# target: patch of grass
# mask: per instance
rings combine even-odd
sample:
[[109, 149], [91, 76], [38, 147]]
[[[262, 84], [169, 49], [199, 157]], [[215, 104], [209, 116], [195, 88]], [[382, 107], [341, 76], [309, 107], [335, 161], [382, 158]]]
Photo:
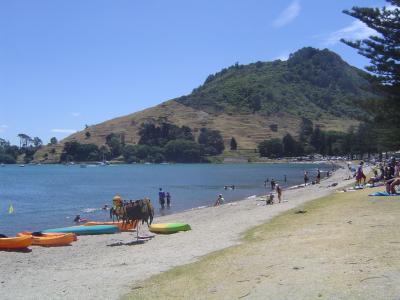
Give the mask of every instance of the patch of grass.
[[[386, 215], [395, 213], [399, 217], [399, 202], [392, 199], [385, 201], [367, 196], [373, 189], [368, 189], [363, 191], [343, 193], [337, 193], [315, 200], [286, 212], [261, 225], [246, 232], [242, 238], [242, 244], [206, 255], [197, 262], [175, 268], [137, 284], [140, 288], [127, 295], [122, 299], [191, 299], [195, 298], [210, 299], [218, 299], [223, 295], [237, 297], [243, 293], [243, 285], [249, 289], [254, 279], [250, 279], [258, 269], [262, 270], [273, 268], [279, 264], [285, 264], [293, 260], [299, 259], [298, 265], [304, 264], [300, 254], [304, 251], [306, 256], [313, 253], [317, 256], [328, 251], [335, 255], [340, 255], [349, 246], [349, 240], [359, 244], [356, 249], [360, 251], [366, 251], [368, 255], [374, 256], [378, 254], [367, 252], [381, 251], [381, 248], [371, 248], [364, 243], [382, 243], [383, 238], [393, 238], [394, 231], [364, 240], [364, 236], [368, 236], [371, 224], [387, 219]], [[271, 257], [267, 254], [276, 252], [289, 253], [283, 258]], [[299, 272], [303, 267], [289, 265], [284, 267]], [[361, 225], [370, 214], [375, 216], [369, 220], [368, 226]], [[261, 278], [268, 278], [267, 273], [255, 280], [261, 282]], [[306, 213], [296, 214], [300, 209]], [[393, 264], [398, 263], [398, 259], [393, 259]], [[386, 265], [388, 259], [381, 262]], [[380, 229], [380, 224], [375, 228]]]

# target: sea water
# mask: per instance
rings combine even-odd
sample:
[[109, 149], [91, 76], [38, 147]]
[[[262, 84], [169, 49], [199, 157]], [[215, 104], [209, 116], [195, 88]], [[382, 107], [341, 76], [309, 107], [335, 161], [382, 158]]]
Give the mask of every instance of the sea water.
[[[11, 235], [21, 231], [38, 231], [50, 228], [74, 225], [73, 220], [76, 215], [92, 220], [109, 220], [109, 211], [101, 209], [107, 204], [110, 208], [113, 196], [119, 195], [125, 200], [138, 199], [148, 196], [155, 207], [156, 216], [178, 212], [203, 206], [211, 206], [215, 201], [218, 195], [222, 193], [226, 203], [252, 196], [265, 194], [270, 192], [270, 185], [264, 186], [264, 182], [273, 178], [283, 186], [290, 186], [302, 183], [304, 171], [309, 171], [311, 180], [315, 175], [317, 168], [328, 170], [331, 166], [314, 164], [282, 164], [141, 164], [100, 166], [92, 165], [82, 168], [78, 165], [27, 165], [23, 168], [16, 165], [8, 165], [0, 168], [0, 234]], [[161, 210], [158, 203], [158, 195], [159, 187], [171, 194], [171, 208]], [[236, 189], [225, 189], [224, 186], [234, 185]], [[9, 213], [10, 204], [13, 208], [13, 213]], [[285, 174], [288, 182], [283, 182]]]

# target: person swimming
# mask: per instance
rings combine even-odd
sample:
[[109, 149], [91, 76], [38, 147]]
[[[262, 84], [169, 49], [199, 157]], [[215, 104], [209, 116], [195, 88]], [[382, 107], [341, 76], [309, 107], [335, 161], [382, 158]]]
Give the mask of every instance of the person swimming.
[[74, 222], [77, 223], [81, 223], [86, 222], [89, 220], [87, 219], [81, 218], [80, 215], [78, 215], [74, 218]]

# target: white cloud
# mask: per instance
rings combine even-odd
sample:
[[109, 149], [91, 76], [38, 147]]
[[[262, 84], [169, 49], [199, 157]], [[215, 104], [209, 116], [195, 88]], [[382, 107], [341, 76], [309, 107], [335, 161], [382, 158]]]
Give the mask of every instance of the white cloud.
[[78, 117], [82, 114], [78, 112], [77, 112], [73, 112], [71, 115], [74, 117]]
[[348, 40], [360, 40], [365, 39], [372, 35], [376, 35], [377, 33], [376, 31], [370, 28], [359, 20], [355, 20], [348, 26], [331, 33], [326, 37], [324, 39], [324, 45], [331, 46], [339, 42], [341, 38]]
[[8, 127], [9, 126], [2, 124], [4, 125], [0, 125], [0, 132], [4, 132]]
[[51, 132], [56, 133], [69, 133], [69, 134], [77, 132], [77, 130], [73, 129], [51, 129]]
[[284, 9], [278, 17], [274, 20], [273, 25], [275, 27], [281, 27], [286, 25], [293, 21], [299, 14], [301, 9], [299, 2], [295, 0], [288, 7]]

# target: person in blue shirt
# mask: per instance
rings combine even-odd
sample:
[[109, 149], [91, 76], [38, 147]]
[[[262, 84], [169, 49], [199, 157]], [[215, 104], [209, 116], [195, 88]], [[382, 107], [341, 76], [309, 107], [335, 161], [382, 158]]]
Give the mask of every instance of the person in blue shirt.
[[164, 209], [165, 205], [165, 192], [161, 189], [163, 188], [159, 188], [159, 202], [161, 206], [162, 209]]

